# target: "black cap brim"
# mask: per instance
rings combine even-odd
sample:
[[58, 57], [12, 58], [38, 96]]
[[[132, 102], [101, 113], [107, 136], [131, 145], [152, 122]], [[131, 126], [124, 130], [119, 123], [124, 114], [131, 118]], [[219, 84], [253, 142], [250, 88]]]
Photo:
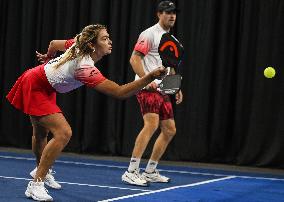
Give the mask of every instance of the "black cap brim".
[[180, 9], [176, 8], [172, 9], [174, 8], [168, 8], [170, 9], [166, 9], [162, 11], [159, 12], [161, 12], [165, 11], [166, 12], [172, 12], [173, 11], [177, 13], [180, 12]]

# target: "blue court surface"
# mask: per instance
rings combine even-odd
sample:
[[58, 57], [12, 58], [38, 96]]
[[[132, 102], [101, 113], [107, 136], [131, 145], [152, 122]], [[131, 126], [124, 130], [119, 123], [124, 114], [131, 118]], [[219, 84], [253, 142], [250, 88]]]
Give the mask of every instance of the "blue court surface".
[[[56, 172], [55, 177], [61, 183], [63, 188], [60, 190], [55, 190], [48, 188], [49, 192], [55, 201], [81, 202], [96, 201], [122, 201], [165, 202], [169, 201], [182, 202], [228, 201], [249, 202], [284, 202], [284, 175], [262, 174], [208, 169], [195, 168], [183, 166], [159, 166], [160, 172], [165, 175], [171, 177], [172, 181], [166, 184], [157, 183], [153, 183], [148, 187], [142, 187], [126, 185], [121, 182], [121, 176], [128, 167], [128, 163], [124, 162], [105, 160], [95, 160], [87, 157], [69, 156], [64, 156], [57, 160], [53, 168]], [[0, 151], [0, 201], [6, 202], [33, 201], [25, 197], [24, 193], [29, 180], [32, 180], [28, 173], [35, 167], [35, 160], [33, 155], [29, 153], [7, 152]]]

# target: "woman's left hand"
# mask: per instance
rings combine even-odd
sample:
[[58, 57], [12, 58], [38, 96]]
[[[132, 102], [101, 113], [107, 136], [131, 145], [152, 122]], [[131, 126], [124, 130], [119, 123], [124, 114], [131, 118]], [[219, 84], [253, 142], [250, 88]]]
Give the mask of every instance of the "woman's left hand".
[[176, 104], [180, 104], [183, 100], [183, 95], [181, 90], [179, 90], [177, 94], [175, 96], [176, 100]]
[[36, 56], [38, 60], [40, 63], [44, 63], [50, 60], [52, 58], [50, 57], [46, 54], [43, 54], [36, 51]]

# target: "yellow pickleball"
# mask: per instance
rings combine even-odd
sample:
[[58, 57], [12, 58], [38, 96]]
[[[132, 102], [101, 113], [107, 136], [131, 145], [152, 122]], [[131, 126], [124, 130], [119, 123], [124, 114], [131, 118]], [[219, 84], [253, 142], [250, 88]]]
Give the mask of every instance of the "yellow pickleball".
[[272, 67], [269, 67], [265, 68], [264, 72], [264, 76], [267, 78], [273, 78], [275, 76], [276, 72], [274, 68]]

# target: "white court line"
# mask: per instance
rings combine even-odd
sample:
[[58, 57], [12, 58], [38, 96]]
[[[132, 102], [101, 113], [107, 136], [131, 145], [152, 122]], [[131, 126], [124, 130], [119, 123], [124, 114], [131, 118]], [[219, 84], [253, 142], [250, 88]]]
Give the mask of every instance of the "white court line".
[[[59, 182], [61, 184], [75, 185], [84, 186], [93, 187], [106, 188], [113, 189], [128, 190], [139, 191], [148, 192], [151, 190], [139, 189], [135, 189], [120, 187], [108, 186], [98, 185], [88, 184], [76, 183], [68, 182], [56, 181]], [[0, 178], [8, 179], [23, 180], [30, 181], [33, 179], [25, 178], [14, 177], [6, 176], [0, 176]]]
[[152, 191], [141, 193], [129, 195], [124, 196], [115, 198], [107, 199], [100, 201], [97, 202], [106, 202], [115, 201], [123, 199], [132, 198], [134, 197], [147, 195], [156, 193], [163, 192], [175, 189], [189, 187], [191, 187], [206, 184], [221, 181], [236, 178], [236, 176], [227, 176], [227, 177], [216, 179], [204, 181], [190, 184], [177, 186], [170, 187], [153, 191]]
[[[87, 163], [71, 161], [56, 160], [55, 162], [58, 163], [68, 164], [83, 165], [100, 167], [115, 168], [123, 169], [127, 169], [129, 167], [127, 166], [119, 166], [103, 164]], [[159, 169], [159, 171], [171, 173], [188, 174], [197, 175], [212, 176], [221, 177], [225, 177], [229, 175], [222, 174], [218, 174], [202, 172], [191, 172], [189, 171], [175, 170]], [[267, 180], [276, 181], [284, 181], [284, 179], [282, 178], [274, 178], [262, 177], [258, 177], [239, 175], [234, 175], [240, 178], [251, 179]], [[18, 157], [10, 156], [6, 156], [0, 155], [0, 158], [11, 159], [22, 160], [35, 161], [35, 158]]]

